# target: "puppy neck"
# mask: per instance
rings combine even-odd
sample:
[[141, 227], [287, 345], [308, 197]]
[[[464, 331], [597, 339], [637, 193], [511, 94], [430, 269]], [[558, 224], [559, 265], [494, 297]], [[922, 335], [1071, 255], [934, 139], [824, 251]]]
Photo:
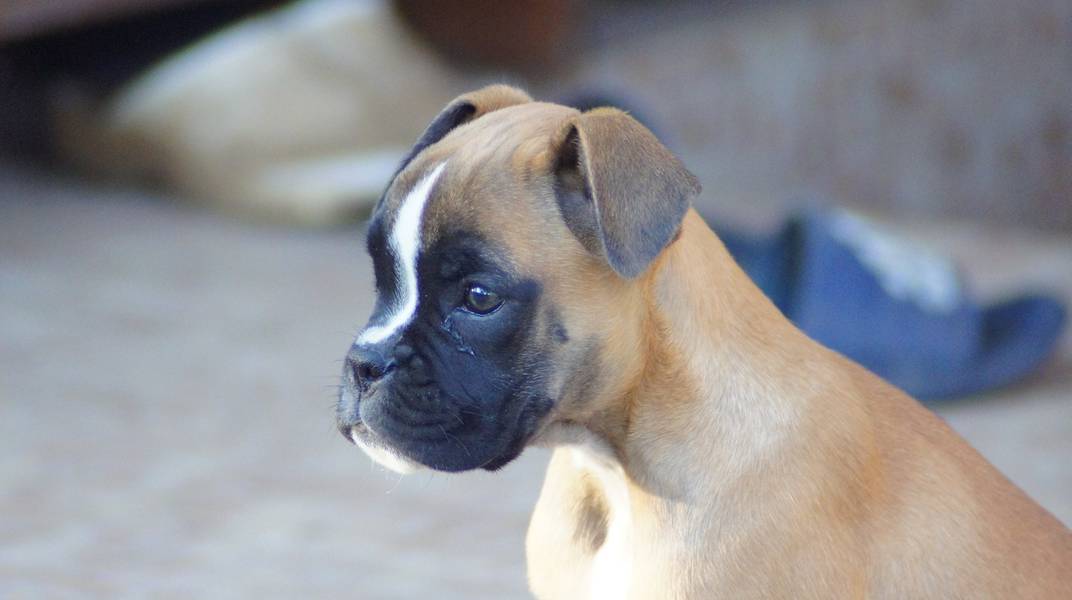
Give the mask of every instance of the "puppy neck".
[[586, 440], [585, 447], [616, 458], [632, 480], [658, 494], [678, 497], [707, 494], [752, 470], [754, 465], [780, 451], [805, 409], [797, 399], [807, 396], [787, 387], [787, 379], [808, 379], [797, 364], [813, 344], [789, 323], [735, 263], [724, 246], [693, 210], [683, 220], [681, 234], [638, 283], [645, 289], [645, 315], [641, 315], [645, 354], [642, 366], [612, 415], [587, 424], [597, 442]]

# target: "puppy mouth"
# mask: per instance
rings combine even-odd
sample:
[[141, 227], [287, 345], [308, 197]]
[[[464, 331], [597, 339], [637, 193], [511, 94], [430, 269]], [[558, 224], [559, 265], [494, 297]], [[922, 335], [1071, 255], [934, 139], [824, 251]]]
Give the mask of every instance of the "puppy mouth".
[[344, 438], [358, 447], [368, 456], [385, 468], [401, 474], [411, 473], [424, 467], [421, 464], [408, 458], [396, 450], [362, 420], [359, 409], [360, 403], [359, 399], [361, 394], [345, 381], [338, 398], [336, 420], [338, 429]]
[[547, 406], [527, 406], [514, 414], [483, 417], [477, 408], [466, 409], [459, 403], [443, 396], [441, 391], [432, 389], [408, 390], [403, 394], [388, 391], [363, 393], [344, 386], [339, 400], [338, 423], [340, 433], [382, 466], [399, 473], [408, 473], [427, 468], [450, 472], [478, 469], [497, 470], [519, 456], [543, 420]]
[[461, 408], [448, 403], [433, 407], [434, 401], [430, 398], [438, 393], [429, 386], [403, 394], [386, 391], [378, 392], [360, 391], [345, 385], [341, 389], [337, 409], [337, 426], [344, 438], [356, 445], [367, 455], [382, 466], [399, 473], [408, 473], [427, 468], [448, 471], [466, 470], [478, 467], [482, 464], [467, 464], [476, 457], [470, 451], [475, 449], [473, 435], [480, 427], [480, 420], [463, 414]]

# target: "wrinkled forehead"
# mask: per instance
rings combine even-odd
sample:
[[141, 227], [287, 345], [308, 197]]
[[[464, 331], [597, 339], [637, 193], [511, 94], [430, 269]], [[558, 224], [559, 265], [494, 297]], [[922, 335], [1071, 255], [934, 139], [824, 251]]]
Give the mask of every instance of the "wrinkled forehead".
[[559, 135], [568, 117], [577, 112], [572, 109], [546, 103], [530, 103], [496, 111], [458, 128], [417, 156], [393, 181], [374, 215], [370, 234], [404, 231], [419, 248], [428, 248], [445, 236], [473, 234], [489, 240], [521, 242], [532, 234], [539, 222], [558, 218], [550, 182], [553, 167], [551, 148], [554, 136]]

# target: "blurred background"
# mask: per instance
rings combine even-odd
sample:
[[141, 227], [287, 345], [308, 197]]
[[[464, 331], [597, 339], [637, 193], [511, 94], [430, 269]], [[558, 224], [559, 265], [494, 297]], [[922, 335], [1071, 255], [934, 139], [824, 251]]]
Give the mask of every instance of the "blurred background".
[[[855, 329], [834, 335], [788, 300], [778, 305], [807, 331], [920, 395], [991, 461], [1066, 524], [1072, 522], [1072, 345], [1062, 315], [1072, 292], [1072, 3], [1067, 0], [762, 0], [678, 1], [308, 0], [0, 0], [0, 527], [0, 597], [233, 597], [526, 598], [523, 537], [548, 455], [533, 449], [498, 474], [391, 476], [339, 437], [332, 419], [340, 360], [372, 307], [371, 269], [362, 246], [363, 219], [411, 142], [451, 97], [502, 80], [527, 88], [534, 97], [586, 106], [618, 104], [652, 128], [701, 180], [705, 190], [696, 205], [772, 297], [810, 273], [819, 302], [838, 310], [841, 295], [866, 295]], [[957, 274], [949, 312], [926, 309], [936, 285], [903, 283], [912, 271]], [[845, 280], [841, 266], [806, 252], [801, 237], [841, 247], [861, 279]], [[869, 226], [845, 234], [842, 209], [867, 215]], [[892, 323], [893, 338], [875, 333], [873, 322]], [[907, 355], [927, 357], [924, 367], [901, 364]]]

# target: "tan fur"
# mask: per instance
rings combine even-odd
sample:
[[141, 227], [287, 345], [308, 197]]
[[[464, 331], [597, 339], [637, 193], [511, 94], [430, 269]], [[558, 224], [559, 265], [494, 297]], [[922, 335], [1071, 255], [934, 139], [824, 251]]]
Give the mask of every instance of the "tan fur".
[[[680, 238], [638, 287], [647, 290], [646, 300], [633, 307], [641, 338], [621, 346], [646, 349], [643, 378], [630, 366], [615, 380], [637, 381], [600, 414], [575, 419], [615, 449], [630, 486], [636, 533], [632, 571], [620, 574], [632, 581], [630, 598], [1011, 598], [1065, 598], [1072, 589], [1072, 536], [1065, 527], [1010, 483], [933, 414], [859, 366], [808, 339], [784, 319], [731, 260], [719, 241], [694, 212], [689, 212]], [[530, 583], [539, 598], [587, 597], [589, 590], [573, 587], [585, 574], [585, 561], [573, 559], [554, 529], [570, 521], [569, 507], [587, 473], [564, 458], [567, 449], [557, 449], [528, 536]]]
[[[523, 273], [543, 283], [541, 328], [559, 318], [571, 341], [557, 350], [554, 390], [558, 402], [538, 441], [556, 447], [527, 538], [530, 586], [538, 598], [1068, 598], [1072, 593], [1072, 533], [1014, 486], [932, 413], [858, 365], [810, 340], [787, 321], [736, 265], [718, 239], [695, 212], [689, 209], [675, 238], [636, 279], [623, 278], [571, 233], [557, 210], [552, 190], [556, 157], [562, 155], [563, 128], [578, 121], [576, 110], [532, 101], [502, 108], [460, 127], [419, 158], [427, 165], [449, 160], [439, 199], [429, 209], [427, 232], [432, 238], [461, 223], [480, 230]], [[591, 165], [605, 180], [638, 176], [607, 163]], [[667, 158], [659, 151], [644, 154], [657, 168]], [[643, 184], [612, 184], [639, 191]]]

